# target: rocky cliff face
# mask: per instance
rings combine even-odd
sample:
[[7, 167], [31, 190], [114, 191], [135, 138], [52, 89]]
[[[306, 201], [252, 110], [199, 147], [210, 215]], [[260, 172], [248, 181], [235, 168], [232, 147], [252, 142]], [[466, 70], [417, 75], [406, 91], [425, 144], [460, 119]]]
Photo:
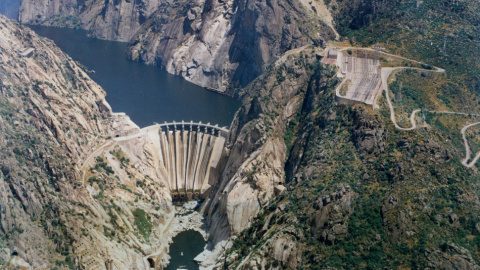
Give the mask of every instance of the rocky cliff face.
[[[120, 269], [145, 268], [150, 264], [144, 257], [155, 251], [158, 256], [154, 259], [159, 263], [165, 259], [168, 241], [164, 228], [172, 222], [174, 213], [168, 193], [135, 169], [133, 164], [126, 169], [125, 159], [118, 159], [117, 152], [98, 153], [105, 162], [100, 162], [96, 155], [88, 157], [90, 153], [120, 131], [134, 132], [139, 129], [125, 115], [112, 113], [110, 107], [105, 101], [105, 93], [76, 62], [62, 52], [50, 41], [39, 37], [32, 31], [0, 16], [0, 183], [0, 265], [10, 262], [10, 266], [31, 266], [37, 268], [50, 268], [64, 265], [73, 267], [88, 266], [95, 269], [105, 269], [110, 261]], [[133, 178], [124, 177], [125, 169]]]
[[132, 38], [142, 25], [158, 7], [164, 1], [158, 0], [147, 0], [137, 1], [123, 0], [119, 1], [115, 0], [108, 1], [92, 0], [57, 0], [53, 1], [43, 0], [22, 0], [19, 15], [19, 21], [25, 23], [29, 23], [49, 25], [64, 27], [80, 27], [89, 31], [89, 35], [96, 38], [102, 39], [122, 41], [127, 42]]
[[163, 67], [170, 73], [179, 75], [196, 84], [224, 92], [229, 86], [244, 87], [263, 72], [268, 65], [276, 61], [284, 52], [310, 44], [322, 45], [326, 40], [330, 40], [338, 36], [333, 27], [332, 16], [322, 0], [307, 1], [283, 0], [257, 2], [246, 0], [237, 0], [221, 1], [202, 0], [190, 2], [171, 2], [160, 0], [122, 1], [78, 0], [22, 0], [19, 16], [20, 22], [60, 26], [79, 27], [89, 30], [90, 35], [97, 38], [132, 42], [127, 56], [132, 59]]
[[190, 2], [180, 8], [185, 12], [179, 12], [178, 8], [167, 5], [161, 7], [142, 28], [133, 40], [129, 50], [129, 58], [152, 64], [156, 64], [165, 68], [168, 72], [179, 75], [196, 84], [212, 88], [223, 92], [231, 85], [244, 87], [263, 72], [268, 65], [276, 61], [284, 52], [309, 44], [322, 45], [324, 41], [335, 37], [335, 33], [331, 26], [331, 18], [322, 1], [312, 1], [308, 3], [299, 1], [238, 1], [207, 1]]
[[71, 16], [76, 14], [76, 10], [78, 5], [76, 0], [65, 0], [53, 2], [49, 1], [39, 0], [35, 0], [31, 1], [22, 1], [19, 12], [19, 21], [25, 23], [40, 23], [46, 21], [46, 20], [55, 16]]

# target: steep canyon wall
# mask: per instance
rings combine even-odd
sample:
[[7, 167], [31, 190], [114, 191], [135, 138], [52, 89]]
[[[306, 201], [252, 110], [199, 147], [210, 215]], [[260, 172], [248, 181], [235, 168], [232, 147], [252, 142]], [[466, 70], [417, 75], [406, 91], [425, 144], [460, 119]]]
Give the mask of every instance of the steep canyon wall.
[[244, 87], [263, 72], [267, 66], [277, 60], [284, 52], [309, 44], [322, 45], [326, 41], [337, 37], [331, 15], [322, 0], [307, 1], [287, 0], [264, 1], [236, 0], [221, 1], [203, 0], [188, 2], [172, 2], [161, 0], [143, 0], [139, 1], [119, 0], [53, 0], [22, 0], [19, 16], [20, 22], [69, 27], [80, 27], [89, 31], [89, 35], [96, 38], [131, 42], [127, 54], [129, 58], [165, 68], [169, 73], [179, 75], [198, 85], [224, 92], [230, 87]]
[[[96, 162], [87, 167], [88, 160], [99, 160], [95, 154], [95, 149], [104, 144], [119, 131], [129, 134], [139, 130], [124, 114], [114, 114], [105, 99], [105, 92], [89, 78], [87, 72], [49, 40], [39, 37], [32, 31], [0, 15], [0, 195], [0, 268], [11, 260], [11, 266], [31, 266], [35, 268], [50, 268], [56, 264], [64, 264], [91, 269], [106, 269], [106, 263], [111, 260], [121, 269], [144, 269], [149, 265], [144, 257], [154, 251], [163, 251], [169, 247], [163, 232], [174, 216], [168, 189], [160, 187], [155, 179], [148, 179], [131, 165], [129, 174], [136, 176], [122, 178], [119, 161], [108, 152], [100, 157], [109, 163]], [[135, 184], [141, 178], [142, 186]]]

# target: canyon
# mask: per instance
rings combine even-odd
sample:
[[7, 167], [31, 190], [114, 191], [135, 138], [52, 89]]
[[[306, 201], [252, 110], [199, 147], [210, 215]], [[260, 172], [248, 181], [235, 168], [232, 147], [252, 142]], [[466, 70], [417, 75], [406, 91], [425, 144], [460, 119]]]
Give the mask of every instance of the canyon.
[[[26, 127], [37, 139], [51, 141], [45, 149], [31, 154], [40, 156], [45, 151], [58, 153], [49, 157], [45, 168], [28, 158], [23, 160], [19, 151], [15, 157], [2, 156], [12, 165], [2, 169], [3, 180], [14, 188], [22, 189], [23, 184], [10, 181], [27, 181], [18, 164], [19, 159], [30, 167], [37, 186], [48, 193], [29, 193], [26, 198], [4, 194], [6, 215], [2, 215], [2, 232], [8, 236], [9, 246], [15, 247], [4, 251], [13, 255], [12, 265], [49, 268], [57, 261], [87, 269], [122, 267], [126, 269], [148, 267], [153, 253], [157, 267], [165, 267], [168, 262], [168, 245], [174, 235], [182, 230], [196, 228], [201, 231], [202, 219], [178, 216], [183, 211], [175, 207], [171, 202], [184, 197], [205, 196], [205, 189], [209, 194], [201, 206], [200, 213], [205, 213], [208, 226], [218, 227], [218, 233], [207, 235], [213, 243], [225, 241], [234, 232], [238, 232], [248, 226], [250, 218], [260, 210], [259, 197], [266, 201], [278, 190], [282, 190], [282, 161], [284, 148], [279, 140], [269, 141], [265, 146], [257, 143], [259, 132], [241, 131], [240, 123], [232, 124], [230, 130], [216, 126], [198, 123], [192, 129], [193, 123], [166, 125], [163, 133], [160, 125], [141, 129], [123, 113], [113, 113], [105, 98], [105, 92], [89, 78], [86, 70], [62, 52], [46, 39], [37, 37], [34, 32], [2, 17], [3, 33], [3, 61], [9, 69], [2, 72], [3, 95], [8, 98], [5, 105], [20, 104], [27, 109], [7, 116], [4, 128], [13, 134]], [[252, 189], [247, 193], [243, 192], [248, 185], [234, 183], [248, 176], [263, 182], [261, 189]], [[48, 247], [43, 244], [35, 244], [24, 238], [35, 234], [40, 242], [48, 242], [47, 237], [62, 247], [39, 254]], [[215, 257], [224, 245], [202, 257], [202, 264], [216, 264]], [[273, 168], [272, 173], [254, 173], [260, 163]], [[27, 220], [28, 214], [40, 219], [43, 230]], [[34, 125], [18, 122], [16, 117], [37, 119]], [[244, 139], [246, 144], [256, 143], [259, 149], [250, 156], [251, 146], [242, 146]], [[28, 205], [25, 209], [10, 209], [21, 201]], [[17, 143], [5, 145], [2, 153], [6, 154], [5, 148], [21, 145]], [[226, 198], [222, 195], [227, 186], [231, 195]], [[187, 175], [192, 175], [191, 182], [181, 182]], [[73, 103], [62, 103], [62, 98], [72, 99]], [[176, 171], [168, 171], [171, 166], [178, 167]], [[10, 65], [14, 59], [20, 66]], [[12, 219], [10, 214], [24, 217]], [[180, 164], [185, 164], [185, 170], [180, 170]], [[27, 75], [18, 77], [18, 71]], [[191, 128], [182, 132], [182, 126]], [[64, 153], [62, 146], [70, 150]], [[16, 179], [17, 169], [21, 177]], [[31, 96], [28, 100], [21, 96]]]
[[[460, 159], [479, 149], [475, 118], [480, 107], [477, 95], [479, 62], [478, 24], [480, 7], [476, 1], [332, 1], [197, 1], [191, 2], [66, 0], [62, 1], [23, 0], [18, 19], [29, 23], [86, 29], [94, 38], [128, 41], [127, 58], [157, 66], [199, 85], [233, 96], [243, 102], [228, 128], [186, 120], [138, 127], [125, 113], [113, 113], [100, 86], [89, 78], [92, 74], [49, 41], [16, 22], [0, 18], [1, 95], [0, 104], [1, 214], [0, 263], [24, 267], [72, 269], [163, 269], [169, 264], [169, 246], [174, 236], [190, 228], [200, 233], [208, 245], [195, 259], [202, 269], [329, 269], [370, 268], [479, 269], [480, 231], [478, 172], [475, 166], [464, 167]], [[394, 62], [404, 69], [383, 80], [379, 91], [377, 69], [369, 80], [375, 101], [337, 102], [341, 84], [336, 67], [330, 63], [326, 47], [367, 48], [378, 43], [393, 54], [420, 61], [415, 64]], [[415, 121], [416, 107], [437, 106], [439, 111], [462, 112], [425, 114], [423, 124], [401, 129], [396, 126]], [[374, 68], [386, 66], [394, 64], [382, 60], [371, 62]], [[351, 74], [357, 86], [363, 86], [359, 74]], [[426, 72], [437, 66], [446, 72]]]
[[90, 36], [97, 38], [130, 42], [128, 57], [133, 60], [160, 66], [172, 74], [179, 75], [198, 85], [222, 92], [233, 87], [244, 87], [263, 72], [267, 67], [287, 51], [309, 44], [321, 45], [326, 41], [338, 36], [333, 27], [333, 19], [323, 1], [289, 1], [281, 0], [258, 5], [251, 1], [220, 1], [173, 2], [154, 0], [130, 1], [126, 0], [116, 1], [90, 0], [84, 1], [70, 0], [66, 1], [32, 0], [22, 0], [18, 16], [19, 22], [57, 26], [78, 27], [88, 30]]

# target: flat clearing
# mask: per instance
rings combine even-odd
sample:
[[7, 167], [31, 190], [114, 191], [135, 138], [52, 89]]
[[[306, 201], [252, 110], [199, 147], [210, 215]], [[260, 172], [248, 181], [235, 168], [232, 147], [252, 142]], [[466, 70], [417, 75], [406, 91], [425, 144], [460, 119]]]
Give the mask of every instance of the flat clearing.
[[375, 107], [376, 102], [382, 91], [381, 82], [381, 67], [379, 57], [368, 51], [356, 50], [338, 51], [338, 57], [337, 64], [340, 68], [340, 72], [346, 79], [351, 81], [348, 85], [346, 93], [341, 97], [356, 103], [363, 103], [372, 107]]

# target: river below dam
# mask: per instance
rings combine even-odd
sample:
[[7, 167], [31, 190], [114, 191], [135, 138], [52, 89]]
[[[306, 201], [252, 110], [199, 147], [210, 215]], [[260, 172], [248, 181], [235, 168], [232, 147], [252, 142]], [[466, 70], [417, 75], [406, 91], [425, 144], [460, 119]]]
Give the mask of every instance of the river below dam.
[[170, 262], [166, 269], [167, 270], [173, 270], [182, 269], [195, 270], [199, 269], [198, 263], [194, 262], [194, 258], [203, 251], [206, 243], [202, 235], [198, 232], [194, 230], [187, 230], [180, 233], [173, 238], [173, 242], [169, 248]]
[[107, 93], [106, 99], [111, 106], [114, 112], [125, 112], [138, 126], [143, 127], [151, 125], [155, 122], [159, 123], [175, 121], [190, 121], [217, 124], [221, 126], [230, 126], [231, 122], [236, 111], [240, 107], [240, 102], [228, 96], [211, 91], [193, 84], [178, 76], [174, 76], [159, 68], [128, 60], [125, 55], [128, 43], [100, 40], [87, 37], [87, 32], [82, 30], [40, 26], [29, 26], [39, 35], [51, 39], [65, 52], [88, 69], [96, 72], [89, 74], [91, 78], [105, 89]]

